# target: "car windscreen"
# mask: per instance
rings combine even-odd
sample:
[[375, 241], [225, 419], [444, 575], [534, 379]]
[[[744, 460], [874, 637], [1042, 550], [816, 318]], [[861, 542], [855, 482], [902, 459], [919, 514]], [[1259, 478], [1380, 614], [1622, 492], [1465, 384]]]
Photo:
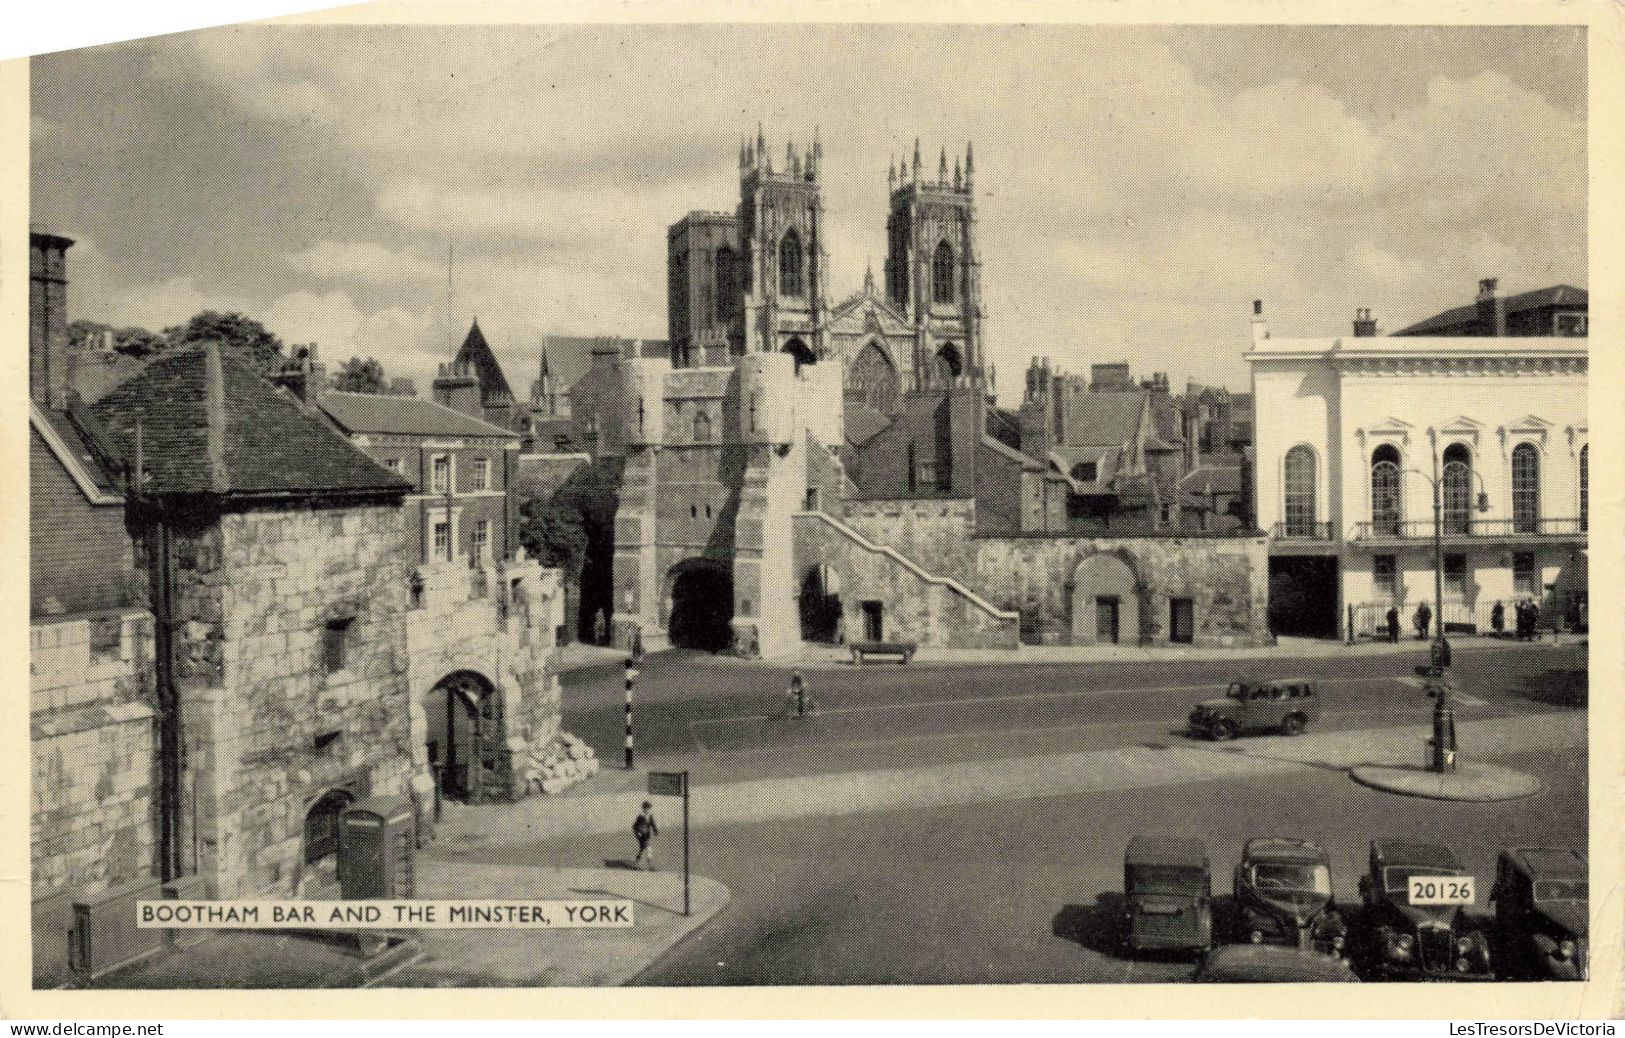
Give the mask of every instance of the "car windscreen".
[[1187, 895], [1208, 892], [1209, 878], [1207, 872], [1201, 868], [1157, 865], [1134, 865], [1129, 868], [1129, 877], [1132, 887], [1131, 893], [1163, 893]]
[[1287, 863], [1256, 863], [1252, 869], [1252, 883], [1260, 892], [1281, 891], [1304, 892], [1330, 897], [1331, 886], [1328, 868], [1324, 865]]
[[1403, 866], [1389, 866], [1383, 870], [1384, 889], [1390, 893], [1405, 893], [1408, 889], [1408, 880], [1413, 876], [1427, 876], [1458, 875], [1460, 870], [1438, 866], [1428, 866], [1407, 865]]
[[1562, 879], [1560, 880], [1541, 880], [1534, 883], [1534, 897], [1537, 902], [1566, 901], [1587, 901], [1589, 894], [1588, 879]]

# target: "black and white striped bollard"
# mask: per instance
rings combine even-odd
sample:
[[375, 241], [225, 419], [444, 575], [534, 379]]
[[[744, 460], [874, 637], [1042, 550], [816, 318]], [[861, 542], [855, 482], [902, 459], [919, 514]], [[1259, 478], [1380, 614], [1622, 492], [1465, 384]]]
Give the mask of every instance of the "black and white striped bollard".
[[626, 769], [631, 770], [634, 766], [633, 701], [633, 691], [638, 672], [634, 666], [634, 660], [629, 657], [625, 664], [625, 739], [624, 748]]

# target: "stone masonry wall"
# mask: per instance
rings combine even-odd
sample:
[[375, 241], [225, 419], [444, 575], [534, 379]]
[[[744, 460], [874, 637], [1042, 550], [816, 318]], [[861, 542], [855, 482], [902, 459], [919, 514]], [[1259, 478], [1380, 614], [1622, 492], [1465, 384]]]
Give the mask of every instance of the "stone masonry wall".
[[988, 610], [958, 591], [920, 573], [891, 554], [861, 542], [812, 512], [794, 517], [794, 562], [799, 575], [819, 565], [827, 565], [839, 575], [842, 618], [847, 642], [864, 639], [864, 601], [881, 603], [884, 639], [910, 641], [923, 645], [963, 648], [1016, 648], [1019, 630], [1016, 618]]
[[974, 540], [980, 586], [992, 601], [1022, 611], [1023, 640], [1048, 644], [1072, 643], [1076, 608], [1074, 578], [1081, 563], [1093, 556], [1108, 552], [1123, 560], [1142, 585], [1138, 600], [1139, 631], [1122, 631], [1121, 643], [1165, 644], [1169, 639], [1169, 598], [1190, 598], [1194, 604], [1194, 645], [1251, 647], [1270, 643], [1267, 621], [1268, 567], [1266, 540], [1261, 537], [1162, 538], [984, 537]]
[[406, 613], [414, 793], [423, 804], [434, 794], [425, 745], [429, 724], [423, 705], [430, 692], [441, 681], [457, 673], [475, 673], [493, 692], [479, 707], [476, 737], [481, 779], [472, 800], [508, 800], [525, 795], [524, 767], [533, 750], [544, 747], [560, 732], [561, 704], [557, 673], [556, 628], [562, 619], [563, 593], [559, 570], [545, 569], [533, 561], [512, 561], [484, 572], [471, 570], [465, 565], [443, 563], [418, 569], [423, 588], [417, 604]]
[[153, 620], [145, 610], [124, 611], [36, 624], [31, 629], [31, 733], [30, 844], [32, 852], [32, 894], [35, 901], [69, 891], [84, 895], [152, 874], [155, 838], [153, 801], [156, 737], [153, 707]]
[[[401, 507], [393, 504], [268, 507], [226, 514], [177, 536], [175, 609], [179, 685], [185, 721], [185, 750], [196, 806], [197, 868], [215, 897], [296, 892], [303, 883], [303, 828], [308, 809], [326, 793], [339, 788], [356, 797], [405, 794], [411, 762], [405, 628], [408, 547]], [[324, 651], [329, 625], [342, 625], [343, 666], [330, 670]]]

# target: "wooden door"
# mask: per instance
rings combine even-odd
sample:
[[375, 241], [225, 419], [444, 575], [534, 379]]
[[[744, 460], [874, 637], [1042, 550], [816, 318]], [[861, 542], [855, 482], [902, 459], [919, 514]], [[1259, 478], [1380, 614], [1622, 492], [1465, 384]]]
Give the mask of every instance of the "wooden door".
[[1119, 642], [1119, 599], [1114, 596], [1102, 596], [1096, 598], [1096, 642], [1115, 644]]

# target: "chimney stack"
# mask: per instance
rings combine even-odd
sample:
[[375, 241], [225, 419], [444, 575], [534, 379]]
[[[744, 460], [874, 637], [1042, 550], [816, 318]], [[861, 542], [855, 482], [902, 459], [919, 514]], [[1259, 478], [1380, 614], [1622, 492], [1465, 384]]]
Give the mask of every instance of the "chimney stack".
[[1376, 322], [1371, 316], [1370, 308], [1358, 308], [1353, 321], [1353, 333], [1355, 337], [1374, 337], [1376, 333]]
[[75, 243], [71, 239], [38, 229], [30, 229], [29, 379], [31, 398], [43, 406], [54, 408], [64, 408], [70, 384], [69, 369], [70, 362], [66, 310], [67, 277], [66, 272], [66, 251]]
[[1263, 300], [1255, 299], [1252, 305], [1252, 315], [1251, 324], [1252, 338], [1255, 345], [1260, 343], [1269, 338], [1269, 332], [1263, 312]]
[[1476, 302], [1479, 322], [1480, 334], [1489, 337], [1504, 337], [1506, 333], [1506, 319], [1505, 300], [1497, 292], [1498, 278], [1489, 277], [1479, 280], [1478, 293]]
[[327, 373], [325, 364], [318, 362], [316, 345], [301, 346], [296, 355], [272, 381], [285, 388], [304, 404], [317, 407], [321, 396], [327, 387]]

